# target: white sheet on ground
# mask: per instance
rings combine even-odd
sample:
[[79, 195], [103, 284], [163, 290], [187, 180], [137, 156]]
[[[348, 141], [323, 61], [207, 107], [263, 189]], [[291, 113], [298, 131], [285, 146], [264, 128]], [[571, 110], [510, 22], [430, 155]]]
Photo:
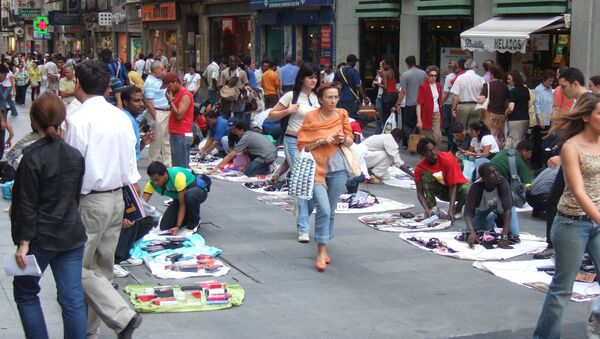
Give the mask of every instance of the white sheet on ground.
[[[525, 254], [539, 251], [545, 248], [547, 244], [544, 239], [527, 233], [520, 233], [521, 243], [512, 245], [514, 249], [502, 249], [498, 248], [490, 249], [486, 249], [480, 245], [476, 245], [471, 249], [466, 242], [456, 240], [455, 237], [461, 232], [421, 232], [417, 233], [399, 234], [400, 238], [413, 245], [436, 254], [464, 260], [486, 261], [493, 260], [503, 260]], [[452, 253], [441, 251], [437, 249], [430, 249], [408, 240], [407, 239], [413, 237], [425, 240], [425, 242], [431, 238], [436, 238], [446, 243], [448, 247], [456, 251], [456, 253]]]
[[243, 184], [242, 185], [243, 187], [251, 191], [259, 194], [274, 195], [288, 195], [288, 192], [286, 191], [266, 191], [265, 192], [264, 187], [257, 188], [255, 189], [247, 187]]
[[[397, 210], [403, 210], [413, 208], [414, 204], [407, 204], [388, 199], [377, 197], [379, 203], [367, 208], [351, 208], [346, 210], [336, 209], [336, 214], [370, 214], [383, 212]], [[287, 210], [291, 210], [296, 198], [281, 194], [279, 195], [263, 195], [256, 198], [260, 201], [272, 205], [279, 206]]]
[[[417, 223], [410, 219], [403, 219], [399, 214], [391, 213], [383, 213], [379, 214], [371, 214], [358, 217], [359, 221], [372, 228], [379, 231], [399, 233], [410, 232], [427, 232], [444, 230], [451, 227], [452, 225], [451, 221], [447, 220], [439, 220], [437, 225], [430, 227]], [[409, 228], [412, 226], [417, 228]]]
[[390, 186], [402, 188], [417, 189], [413, 178], [398, 168], [393, 166], [388, 169], [388, 173], [391, 177], [389, 179], [383, 180], [383, 183]]
[[167, 279], [181, 279], [191, 277], [218, 277], [226, 275], [229, 272], [230, 268], [226, 266], [219, 260], [215, 260], [215, 264], [223, 265], [218, 271], [212, 273], [208, 273], [203, 270], [198, 270], [198, 272], [182, 272], [174, 271], [164, 268], [172, 263], [164, 258], [169, 254], [164, 254], [153, 258], [149, 256], [145, 257], [144, 261], [146, 265], [150, 270], [153, 275], [158, 278]]
[[[513, 261], [503, 262], [477, 262], [473, 263], [474, 267], [493, 274], [494, 275], [520, 285], [522, 285], [546, 293], [549, 285], [552, 280], [552, 276], [537, 270], [538, 267], [554, 265], [552, 258], [544, 260]], [[576, 282], [573, 287], [572, 301], [579, 302], [589, 301], [593, 298], [600, 295], [600, 287], [597, 282], [592, 283]]]
[[245, 175], [240, 172], [234, 171], [231, 172], [215, 174], [211, 175], [211, 178], [213, 178], [225, 181], [234, 182], [238, 182], [242, 183], [247, 182], [259, 182], [271, 179], [271, 175], [251, 177]]

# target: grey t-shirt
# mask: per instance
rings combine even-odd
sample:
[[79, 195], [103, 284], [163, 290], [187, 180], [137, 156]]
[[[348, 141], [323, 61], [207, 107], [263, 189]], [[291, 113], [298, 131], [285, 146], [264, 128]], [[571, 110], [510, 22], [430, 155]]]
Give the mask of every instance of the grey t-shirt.
[[248, 153], [253, 160], [256, 159], [264, 163], [271, 163], [277, 159], [277, 150], [275, 146], [263, 135], [252, 131], [246, 131], [235, 147], [235, 151], [239, 153], [245, 151]]
[[400, 78], [400, 87], [406, 91], [406, 106], [415, 106], [417, 103], [419, 86], [426, 80], [426, 72], [416, 67], [413, 67], [402, 74]]
[[552, 168], [548, 167], [541, 172], [533, 181], [531, 190], [531, 194], [534, 195], [545, 194], [549, 193], [557, 176], [559, 169], [559, 167]]

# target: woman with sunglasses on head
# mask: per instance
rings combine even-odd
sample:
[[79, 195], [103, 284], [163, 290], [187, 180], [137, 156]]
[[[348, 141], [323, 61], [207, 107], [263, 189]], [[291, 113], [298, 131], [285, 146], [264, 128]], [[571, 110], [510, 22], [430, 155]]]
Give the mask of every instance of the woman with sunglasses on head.
[[562, 147], [560, 156], [566, 185], [557, 207], [558, 212], [551, 229], [551, 237], [555, 253], [555, 271], [534, 334], [534, 338], [559, 338], [561, 334], [561, 322], [563, 310], [571, 296], [576, 275], [579, 271], [584, 252], [588, 253], [595, 265], [600, 262], [600, 185], [600, 94], [586, 93], [580, 97], [572, 110], [555, 118], [551, 132], [561, 130], [562, 136], [560, 140]]
[[435, 66], [430, 66], [426, 69], [427, 79], [419, 86], [416, 110], [417, 114], [417, 124], [416, 126], [424, 137], [433, 138], [438, 146], [440, 145], [442, 136], [441, 131], [441, 123], [442, 119], [441, 115], [442, 101], [442, 85], [436, 80], [439, 73], [439, 68]]
[[[286, 160], [274, 175], [272, 180], [275, 182], [279, 179], [280, 175], [292, 167], [297, 153], [297, 146], [298, 132], [303, 123], [305, 117], [308, 112], [320, 107], [319, 101], [316, 94], [320, 84], [318, 73], [318, 69], [310, 63], [304, 63], [297, 74], [293, 90], [284, 94], [268, 115], [268, 119], [275, 121], [281, 121], [284, 136], [283, 140]], [[310, 241], [309, 232], [309, 216], [314, 206], [306, 200], [298, 199], [297, 204], [297, 219], [298, 241], [302, 243], [306, 243]]]
[[339, 83], [325, 84], [319, 87], [317, 94], [321, 107], [306, 114], [303, 124], [298, 133], [298, 150], [310, 151], [316, 162], [315, 180], [312, 201], [318, 210], [315, 219], [315, 242], [317, 242], [317, 255], [315, 263], [317, 270], [323, 272], [331, 259], [328, 254], [326, 248], [327, 243], [333, 238], [333, 225], [338, 199], [345, 187], [350, 167], [341, 148], [341, 144], [350, 147], [353, 143], [353, 133], [349, 123], [347, 110], [336, 108], [340, 95], [340, 87]]

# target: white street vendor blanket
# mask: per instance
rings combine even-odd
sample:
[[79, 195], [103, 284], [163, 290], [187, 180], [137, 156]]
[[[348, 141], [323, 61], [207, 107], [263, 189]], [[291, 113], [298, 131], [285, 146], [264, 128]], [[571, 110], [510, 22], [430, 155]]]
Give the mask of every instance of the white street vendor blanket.
[[383, 179], [383, 184], [395, 187], [403, 188], [416, 189], [416, 185], [413, 178], [409, 175], [396, 167], [390, 167], [388, 170], [389, 178], [384, 180]]
[[423, 216], [408, 217], [402, 213], [383, 213], [381, 214], [371, 214], [358, 217], [359, 221], [368, 226], [378, 231], [402, 233], [405, 232], [413, 232], [436, 231], [443, 230], [451, 227], [452, 225], [451, 221], [439, 219], [429, 223], [423, 223]]
[[[407, 204], [388, 199], [377, 197], [378, 203], [372, 206], [364, 208], [344, 208], [343, 206], [339, 206], [336, 210], [336, 214], [360, 214], [365, 213], [369, 214], [389, 211], [398, 210], [403, 210], [413, 208], [414, 204]], [[293, 209], [295, 198], [287, 195], [263, 195], [256, 198], [260, 201], [272, 205], [278, 206], [286, 210], [290, 211]]]
[[[520, 285], [528, 287], [541, 292], [546, 293], [553, 276], [542, 271], [538, 271], [538, 267], [549, 267], [554, 266], [552, 259], [544, 260], [513, 261], [503, 262], [477, 262], [473, 263], [474, 267], [493, 274], [494, 275]], [[571, 300], [575, 302], [582, 302], [589, 301], [595, 297], [600, 296], [600, 287], [596, 281], [592, 283], [576, 281], [574, 284]]]
[[[547, 245], [544, 239], [527, 233], [520, 233], [521, 242], [517, 244], [511, 244], [512, 249], [503, 249], [499, 248], [487, 249], [481, 245], [474, 245], [474, 248], [470, 248], [466, 242], [454, 239], [462, 232], [420, 232], [418, 233], [403, 233], [398, 236], [410, 244], [439, 255], [450, 257], [458, 259], [480, 261], [503, 260], [515, 257], [524, 254], [537, 252], [544, 249]], [[419, 241], [426, 243], [435, 238], [443, 245], [435, 248], [428, 248], [414, 240], [408, 240], [413, 237]]]
[[155, 277], [165, 279], [181, 279], [191, 277], [218, 277], [226, 275], [229, 272], [230, 268], [224, 265], [221, 261], [217, 260], [214, 261], [216, 266], [221, 266], [215, 272], [207, 273], [203, 268], [195, 272], [186, 272], [173, 270], [168, 267], [173, 263], [165, 258], [169, 253], [155, 257], [147, 256], [143, 259], [146, 265]]

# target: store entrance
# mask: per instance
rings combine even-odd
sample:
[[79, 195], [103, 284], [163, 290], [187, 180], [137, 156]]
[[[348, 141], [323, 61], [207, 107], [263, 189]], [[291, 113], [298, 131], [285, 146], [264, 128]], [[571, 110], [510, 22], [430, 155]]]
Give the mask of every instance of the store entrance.
[[266, 58], [274, 58], [281, 59], [283, 53], [282, 49], [283, 35], [283, 30], [281, 26], [267, 26], [266, 29]]
[[[389, 58], [397, 63], [399, 59], [398, 53], [399, 49], [399, 19], [361, 19], [360, 24], [360, 40], [359, 44], [360, 48], [360, 73], [363, 79], [363, 87], [370, 98], [374, 101], [378, 91], [372, 87], [372, 83], [376, 74], [380, 61], [385, 58]], [[341, 60], [345, 60], [346, 56], [337, 56]]]
[[472, 27], [472, 19], [468, 17], [421, 17], [421, 31], [420, 64], [423, 68], [432, 65], [437, 65], [441, 69], [445, 69], [446, 65], [440, 65], [441, 61], [441, 51], [443, 47], [447, 47], [454, 48], [461, 48], [460, 33], [467, 29]]
[[319, 64], [318, 54], [319, 40], [319, 26], [304, 26], [303, 28], [302, 57], [303, 61], [312, 63], [314, 66]]

